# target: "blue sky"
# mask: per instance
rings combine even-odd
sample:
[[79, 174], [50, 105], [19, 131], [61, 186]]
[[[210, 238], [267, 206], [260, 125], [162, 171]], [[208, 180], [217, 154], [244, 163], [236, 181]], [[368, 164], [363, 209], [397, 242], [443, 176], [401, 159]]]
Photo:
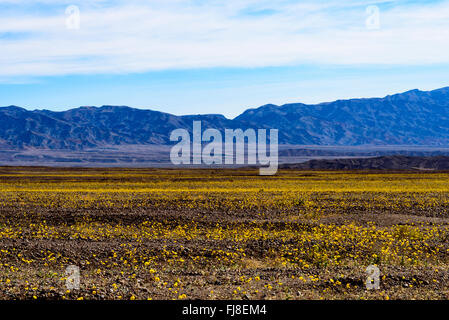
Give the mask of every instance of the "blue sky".
[[[153, 109], [176, 114], [221, 113], [232, 118], [248, 108], [270, 103], [280, 104], [294, 102], [315, 103], [345, 98], [382, 96], [415, 88], [429, 90], [449, 85], [449, 1], [369, 1], [347, 0], [331, 1], [195, 0], [114, 0], [69, 1], [41, 0], [31, 2], [23, 0], [0, 0], [0, 105], [17, 105], [30, 109], [64, 110], [77, 106], [111, 104]], [[78, 11], [66, 11], [73, 4]]]

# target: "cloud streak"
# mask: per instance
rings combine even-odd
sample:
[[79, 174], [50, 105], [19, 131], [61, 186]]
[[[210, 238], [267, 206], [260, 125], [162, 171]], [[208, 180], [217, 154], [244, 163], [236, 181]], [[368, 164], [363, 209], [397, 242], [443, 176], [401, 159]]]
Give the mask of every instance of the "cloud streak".
[[[400, 1], [272, 1], [238, 0], [186, 1], [179, 0], [133, 1], [37, 1], [47, 10], [29, 10], [25, 0], [0, 0], [0, 5], [9, 8], [0, 12], [0, 77], [63, 75], [71, 74], [127, 73], [169, 69], [224, 67], [252, 67], [314, 64], [351, 65], [355, 64], [404, 65], [423, 65], [449, 62], [449, 2], [445, 1], [423, 4]], [[65, 7], [71, 4], [78, 5], [81, 12], [81, 23], [79, 31], [66, 29]], [[365, 26], [366, 6], [379, 5], [381, 26], [379, 30], [368, 30]]]

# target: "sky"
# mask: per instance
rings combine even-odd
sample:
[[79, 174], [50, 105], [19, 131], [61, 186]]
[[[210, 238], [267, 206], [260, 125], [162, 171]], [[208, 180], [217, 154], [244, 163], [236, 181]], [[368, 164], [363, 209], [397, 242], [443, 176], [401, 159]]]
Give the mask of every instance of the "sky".
[[220, 113], [232, 118], [248, 109], [271, 103], [280, 105], [293, 102], [314, 103], [358, 97], [378, 97], [414, 89], [429, 90], [449, 86], [449, 1], [431, 1], [291, 0], [80, 0], [0, 0], [0, 106], [16, 105], [29, 109], [65, 110], [81, 106], [123, 105], [178, 114]]

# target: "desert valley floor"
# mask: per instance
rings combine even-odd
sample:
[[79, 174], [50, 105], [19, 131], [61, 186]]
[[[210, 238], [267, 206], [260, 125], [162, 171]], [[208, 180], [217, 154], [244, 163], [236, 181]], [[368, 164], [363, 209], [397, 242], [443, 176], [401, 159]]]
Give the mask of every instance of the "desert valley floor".
[[[0, 175], [0, 299], [306, 299], [449, 299], [447, 276], [449, 265], [449, 172], [382, 171], [316, 171], [282, 170], [275, 176], [261, 178], [256, 170], [85, 169], [1, 167]], [[371, 265], [380, 269], [379, 290], [366, 290], [367, 267]], [[67, 266], [74, 266], [80, 269], [80, 289], [67, 289]]]

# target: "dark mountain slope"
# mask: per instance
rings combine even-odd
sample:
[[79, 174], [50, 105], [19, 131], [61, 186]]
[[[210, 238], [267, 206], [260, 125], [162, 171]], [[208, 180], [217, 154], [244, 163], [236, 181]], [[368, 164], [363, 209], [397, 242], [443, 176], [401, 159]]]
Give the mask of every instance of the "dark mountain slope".
[[312, 170], [363, 170], [367, 169], [388, 170], [449, 170], [449, 157], [445, 156], [431, 157], [418, 157], [396, 156], [382, 156], [384, 157], [368, 158], [334, 159], [330, 160], [311, 160], [303, 163], [295, 164], [287, 164], [281, 165], [281, 168]]

